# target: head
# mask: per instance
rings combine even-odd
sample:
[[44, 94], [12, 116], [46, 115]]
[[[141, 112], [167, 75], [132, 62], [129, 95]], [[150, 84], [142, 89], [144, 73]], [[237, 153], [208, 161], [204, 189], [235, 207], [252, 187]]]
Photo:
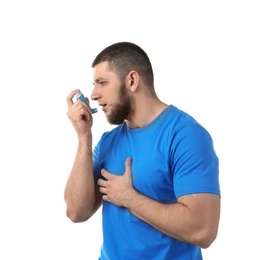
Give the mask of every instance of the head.
[[124, 81], [129, 72], [133, 70], [137, 71], [146, 85], [150, 91], [154, 89], [154, 79], [152, 67], [151, 63], [147, 55], [144, 50], [137, 45], [133, 43], [127, 42], [121, 42], [110, 45], [106, 48], [100, 52], [94, 60], [92, 64], [92, 69], [97, 65], [102, 62], [107, 61], [109, 66], [109, 69], [116, 73], [121, 81]]
[[[131, 72], [135, 72], [139, 77], [146, 92], [151, 95], [155, 95], [154, 86], [154, 78], [151, 63], [147, 55], [142, 48], [132, 43], [128, 42], [120, 42], [109, 46], [100, 52], [94, 60], [92, 64], [92, 68], [96, 71], [97, 67], [101, 72], [100, 68], [104, 67], [107, 69], [104, 71], [108, 71], [115, 75], [118, 81], [115, 81], [114, 85], [109, 85], [112, 90], [117, 91], [118, 96], [109, 108], [107, 103], [107, 111], [106, 115], [108, 120], [111, 124], [120, 124], [132, 114], [133, 110], [133, 96], [130, 92], [126, 82], [128, 76], [129, 77]], [[116, 83], [119, 86], [116, 89]], [[113, 97], [113, 94], [108, 93]], [[99, 99], [98, 97], [93, 99]], [[95, 86], [96, 88], [96, 81]], [[106, 88], [102, 89], [105, 90]]]

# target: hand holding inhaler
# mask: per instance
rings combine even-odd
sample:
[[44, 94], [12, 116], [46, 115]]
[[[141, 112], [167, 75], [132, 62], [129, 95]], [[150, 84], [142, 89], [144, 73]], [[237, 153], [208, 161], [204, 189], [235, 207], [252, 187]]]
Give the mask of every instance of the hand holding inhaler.
[[84, 96], [81, 91], [78, 91], [75, 95], [76, 100], [80, 100], [86, 103], [91, 110], [92, 114], [96, 113], [97, 112], [97, 108], [91, 108], [89, 104]]

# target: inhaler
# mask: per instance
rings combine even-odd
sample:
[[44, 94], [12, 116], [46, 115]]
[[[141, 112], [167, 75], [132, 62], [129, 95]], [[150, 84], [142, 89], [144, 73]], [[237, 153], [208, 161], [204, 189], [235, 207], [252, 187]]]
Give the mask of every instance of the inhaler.
[[75, 98], [78, 100], [80, 100], [86, 103], [91, 110], [92, 114], [96, 113], [97, 112], [97, 108], [91, 108], [89, 104], [84, 96], [80, 90], [79, 93], [78, 91], [75, 95]]

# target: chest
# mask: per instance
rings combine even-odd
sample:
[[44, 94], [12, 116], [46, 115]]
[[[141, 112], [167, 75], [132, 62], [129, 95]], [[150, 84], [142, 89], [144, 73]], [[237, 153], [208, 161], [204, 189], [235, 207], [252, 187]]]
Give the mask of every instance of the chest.
[[122, 175], [125, 171], [125, 161], [127, 157], [132, 157], [132, 178], [134, 187], [140, 192], [152, 198], [167, 202], [175, 201], [173, 186], [173, 175], [171, 171], [170, 163], [171, 157], [170, 159], [169, 143], [155, 135], [156, 136], [144, 136], [143, 138], [136, 136], [128, 136], [120, 137], [113, 142], [108, 142], [103, 145], [102, 153], [100, 157], [102, 158], [102, 166], [112, 173], [119, 175]]

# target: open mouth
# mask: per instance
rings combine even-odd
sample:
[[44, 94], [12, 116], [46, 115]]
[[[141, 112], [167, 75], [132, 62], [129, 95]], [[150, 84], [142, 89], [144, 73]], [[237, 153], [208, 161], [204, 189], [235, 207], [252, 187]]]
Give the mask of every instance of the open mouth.
[[103, 111], [105, 111], [106, 104], [105, 103], [101, 103], [100, 106], [101, 106]]

